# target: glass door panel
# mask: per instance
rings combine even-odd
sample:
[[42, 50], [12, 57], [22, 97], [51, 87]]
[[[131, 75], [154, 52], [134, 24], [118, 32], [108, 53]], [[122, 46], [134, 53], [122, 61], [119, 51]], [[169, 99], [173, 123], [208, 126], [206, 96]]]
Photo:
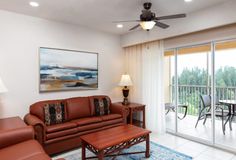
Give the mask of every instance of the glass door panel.
[[[218, 110], [216, 110], [215, 127], [215, 140], [216, 144], [224, 145], [224, 146], [232, 148], [235, 150], [236, 148], [236, 122], [235, 113], [233, 113], [235, 110], [234, 106], [236, 105], [236, 40], [231, 41], [215, 43], [215, 82], [216, 98], [219, 99], [220, 103], [218, 106]], [[222, 125], [222, 116], [223, 118], [223, 123], [225, 124], [223, 128]], [[221, 114], [222, 109], [224, 112], [224, 114]], [[225, 126], [225, 135], [223, 129]]]
[[184, 134], [194, 137], [200, 138], [206, 140], [212, 140], [212, 126], [211, 119], [210, 115], [208, 116], [207, 112], [209, 112], [211, 108], [208, 104], [204, 104], [203, 99], [206, 97], [210, 98], [210, 72], [209, 68], [210, 62], [211, 44], [205, 44], [207, 45], [202, 45], [182, 48], [178, 49], [177, 53], [177, 65], [178, 87], [178, 105], [177, 109], [178, 119], [178, 132]]
[[164, 68], [165, 72], [164, 76], [164, 80], [165, 102], [166, 121], [166, 128], [168, 131], [175, 132], [176, 125], [175, 116], [175, 84], [175, 50], [168, 50], [170, 51], [165, 51], [164, 62]]

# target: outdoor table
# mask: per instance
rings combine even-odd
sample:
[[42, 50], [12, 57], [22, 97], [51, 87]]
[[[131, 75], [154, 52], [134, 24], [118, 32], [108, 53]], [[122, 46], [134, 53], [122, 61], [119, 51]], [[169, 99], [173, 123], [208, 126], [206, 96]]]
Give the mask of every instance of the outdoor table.
[[229, 107], [229, 117], [226, 122], [225, 124], [229, 121], [230, 126], [230, 130], [232, 130], [232, 122], [234, 118], [235, 115], [236, 117], [235, 109], [236, 111], [236, 100], [219, 100], [220, 104], [221, 104], [225, 105]]

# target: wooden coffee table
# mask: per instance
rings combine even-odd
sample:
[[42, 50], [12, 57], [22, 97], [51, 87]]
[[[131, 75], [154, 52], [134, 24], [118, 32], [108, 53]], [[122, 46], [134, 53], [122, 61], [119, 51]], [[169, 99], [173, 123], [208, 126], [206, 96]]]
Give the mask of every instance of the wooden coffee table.
[[[146, 158], [150, 157], [150, 140], [149, 135], [151, 131], [131, 125], [125, 125], [117, 127], [116, 127], [93, 133], [87, 135], [81, 136], [82, 144], [82, 160], [88, 159], [97, 158], [100, 160], [103, 160], [105, 156], [106, 157], [114, 157], [119, 155], [136, 154], [145, 153]], [[143, 142], [146, 141], [146, 149], [147, 150], [143, 151], [128, 153], [120, 153], [121, 151], [122, 150], [130, 147], [134, 145]], [[94, 157], [87, 157], [86, 159], [86, 149], [90, 150], [92, 152], [97, 156]]]

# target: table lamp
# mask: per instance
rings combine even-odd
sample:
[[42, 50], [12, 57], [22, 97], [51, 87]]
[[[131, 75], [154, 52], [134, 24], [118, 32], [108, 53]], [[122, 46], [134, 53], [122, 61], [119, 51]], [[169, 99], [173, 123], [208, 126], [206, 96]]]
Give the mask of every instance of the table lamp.
[[1, 78], [0, 79], [0, 93], [3, 93], [8, 91], [3, 82]]
[[130, 76], [128, 74], [124, 74], [123, 76], [122, 74], [121, 80], [119, 84], [119, 86], [123, 86], [124, 88], [122, 90], [124, 98], [123, 102], [121, 103], [124, 105], [130, 104], [129, 103], [128, 99], [129, 91], [128, 86], [132, 86], [132, 82]]

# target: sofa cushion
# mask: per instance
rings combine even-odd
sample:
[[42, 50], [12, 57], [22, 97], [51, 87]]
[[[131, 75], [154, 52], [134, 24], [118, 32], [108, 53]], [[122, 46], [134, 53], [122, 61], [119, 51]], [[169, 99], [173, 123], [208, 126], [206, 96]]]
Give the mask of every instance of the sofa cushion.
[[46, 132], [48, 133], [57, 132], [63, 130], [74, 128], [77, 126], [76, 123], [68, 122], [64, 122], [66, 123], [59, 124], [48, 126], [46, 128]]
[[74, 134], [78, 132], [78, 129], [76, 128], [70, 128], [72, 129], [67, 129], [55, 132], [49, 133], [46, 135], [47, 140], [55, 138], [57, 138], [65, 136]]
[[104, 121], [105, 121], [116, 119], [121, 118], [123, 117], [119, 114], [110, 114], [108, 115], [100, 116], [100, 118]]
[[102, 123], [104, 126], [111, 125], [119, 123], [122, 123], [123, 121], [123, 119], [121, 118], [117, 118], [119, 119], [110, 120], [102, 122]]
[[[45, 101], [40, 101], [35, 103], [30, 106], [30, 114], [37, 116], [38, 118], [44, 122], [45, 120], [44, 110], [44, 106], [47, 104], [52, 104], [61, 103], [65, 104], [65, 101], [63, 100], [47, 100]], [[67, 120], [67, 115], [65, 112], [65, 120]], [[66, 113], [66, 110], [65, 111]]]
[[71, 120], [81, 118], [87, 117], [91, 116], [91, 112], [90, 108], [89, 101], [88, 97], [76, 97], [74, 98], [70, 98], [66, 100], [67, 107], [68, 119]]
[[94, 98], [95, 114], [95, 116], [108, 115], [110, 112], [110, 106], [107, 99], [105, 98], [100, 99]]
[[47, 105], [46, 103], [44, 107], [45, 123], [47, 125], [51, 125], [63, 123], [65, 120], [65, 107], [63, 103], [47, 103]]
[[86, 118], [81, 118], [76, 120], [70, 121], [77, 124], [77, 126], [81, 126], [90, 124], [102, 122], [102, 119], [99, 117], [90, 117]]
[[33, 160], [33, 158], [39, 156], [44, 158], [44, 160], [50, 160], [50, 157], [46, 155], [43, 149], [39, 143], [35, 140], [27, 140], [29, 141], [25, 141], [21, 143], [20, 143], [4, 148], [0, 150], [1, 160], [19, 160], [17, 159], [26, 160]]
[[[103, 127], [104, 126], [103, 123], [95, 123], [93, 124], [86, 125], [82, 126], [78, 126], [77, 129], [76, 127], [77, 131], [73, 129], [72, 129], [68, 129], [71, 130], [71, 132], [69, 131], [67, 132], [57, 132], [51, 133], [47, 135], [47, 139], [46, 144], [48, 144], [59, 141], [69, 138], [82, 135], [83, 134], [91, 133], [91, 131], [94, 131], [101, 130]], [[72, 130], [76, 131], [74, 133]]]
[[98, 96], [91, 96], [89, 97], [91, 112], [92, 116], [96, 115], [97, 116], [106, 115], [110, 113], [111, 100], [110, 99], [108, 96], [100, 95]]
[[103, 123], [93, 123], [95, 124], [91, 124], [82, 126], [78, 126], [78, 128], [77, 128], [79, 132], [88, 131], [90, 130], [102, 128], [104, 126]]
[[110, 124], [112, 125], [107, 125], [103, 127], [103, 130], [115, 127], [120, 126], [125, 124], [121, 122], [120, 123]]

